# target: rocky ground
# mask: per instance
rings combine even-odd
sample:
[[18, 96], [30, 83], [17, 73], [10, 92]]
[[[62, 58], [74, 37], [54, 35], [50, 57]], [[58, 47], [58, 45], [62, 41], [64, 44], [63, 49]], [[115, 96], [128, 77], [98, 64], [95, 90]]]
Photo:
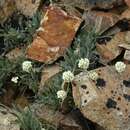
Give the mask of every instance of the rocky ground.
[[0, 130], [130, 130], [130, 0], [1, 0], [0, 3], [0, 82]]

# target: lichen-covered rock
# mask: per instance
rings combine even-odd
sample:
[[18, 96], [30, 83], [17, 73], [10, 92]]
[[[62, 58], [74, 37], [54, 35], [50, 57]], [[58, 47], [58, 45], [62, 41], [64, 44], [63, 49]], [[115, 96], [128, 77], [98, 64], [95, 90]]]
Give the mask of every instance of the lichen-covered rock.
[[37, 31], [37, 35], [34, 39], [33, 43], [28, 47], [27, 52], [27, 57], [38, 61], [47, 63], [51, 63], [64, 54], [66, 50], [70, 45], [80, 25], [81, 21], [81, 19], [75, 16], [71, 16], [69, 15], [59, 7], [50, 6], [47, 11], [43, 19], [42, 19], [40, 28]]
[[88, 78], [87, 74], [84, 72], [76, 76], [76, 77], [73, 83], [73, 94], [74, 100], [77, 106], [78, 106], [85, 117], [98, 124], [104, 128], [106, 130], [129, 130], [130, 126], [130, 65], [127, 65], [126, 70], [120, 74], [116, 72], [115, 67], [105, 67], [94, 70], [98, 73], [99, 77], [96, 81], [92, 81], [92, 80]]

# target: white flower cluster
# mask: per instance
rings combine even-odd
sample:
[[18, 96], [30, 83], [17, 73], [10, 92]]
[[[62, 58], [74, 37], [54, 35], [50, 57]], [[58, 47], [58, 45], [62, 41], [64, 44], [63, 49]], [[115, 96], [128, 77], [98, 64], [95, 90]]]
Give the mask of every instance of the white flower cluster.
[[116, 71], [120, 73], [124, 71], [126, 67], [126, 64], [124, 62], [118, 61], [117, 63], [116, 61], [115, 67]]
[[67, 96], [67, 92], [63, 90], [59, 90], [57, 93], [57, 97], [60, 99], [62, 99], [62, 102]]
[[25, 61], [22, 63], [22, 67], [23, 71], [30, 73], [28, 72], [30, 72], [32, 68], [32, 64], [31, 61]]
[[99, 77], [98, 73], [97, 73], [94, 71], [90, 71], [88, 72], [88, 76], [91, 80], [95, 80], [94, 81], [98, 79]]
[[3, 123], [5, 126], [10, 125], [10, 122], [8, 117], [6, 117], [3, 121]]
[[65, 82], [69, 82], [73, 81], [74, 77], [74, 74], [70, 71], [66, 71], [64, 72], [62, 77]]
[[19, 77], [12, 77], [11, 81], [17, 84], [18, 82]]
[[79, 61], [78, 66], [79, 68], [84, 69], [88, 69], [90, 61], [88, 60], [90, 59], [85, 58], [81, 58]]

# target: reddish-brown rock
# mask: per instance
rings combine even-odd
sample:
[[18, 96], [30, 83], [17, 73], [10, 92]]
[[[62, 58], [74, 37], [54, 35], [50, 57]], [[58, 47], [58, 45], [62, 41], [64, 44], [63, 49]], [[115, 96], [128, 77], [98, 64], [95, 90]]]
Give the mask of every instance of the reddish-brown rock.
[[44, 17], [41, 22], [41, 25], [37, 32], [37, 36], [34, 39], [33, 43], [28, 47], [27, 52], [27, 57], [38, 61], [47, 63], [51, 63], [64, 54], [66, 49], [69, 47], [80, 25], [81, 21], [82, 20], [77, 17], [68, 15], [67, 13], [60, 8], [58, 7], [50, 6], [47, 11]]

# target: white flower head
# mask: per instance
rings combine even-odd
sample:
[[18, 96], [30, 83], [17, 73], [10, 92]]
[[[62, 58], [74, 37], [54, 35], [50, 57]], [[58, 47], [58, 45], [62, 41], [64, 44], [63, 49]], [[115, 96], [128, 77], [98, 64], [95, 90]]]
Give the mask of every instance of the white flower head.
[[40, 129], [43, 130], [45, 130], [45, 128]]
[[32, 62], [30, 61], [25, 61], [22, 63], [22, 67], [23, 71], [30, 73], [29, 72], [31, 71], [32, 67]]
[[10, 122], [8, 117], [6, 117], [3, 121], [3, 123], [5, 126], [10, 125]]
[[94, 71], [89, 71], [88, 73], [88, 77], [92, 80], [97, 80], [99, 77], [98, 73], [97, 73]]
[[67, 96], [67, 92], [63, 90], [59, 90], [57, 93], [57, 97], [60, 99], [62, 99], [62, 102]]
[[116, 71], [120, 73], [124, 71], [126, 67], [126, 64], [124, 62], [118, 61], [117, 63], [116, 61], [115, 67]]
[[66, 71], [64, 72], [62, 77], [65, 82], [69, 82], [73, 81], [74, 77], [74, 74], [70, 71]]
[[90, 61], [88, 60], [90, 59], [85, 58], [81, 58], [79, 61], [78, 66], [79, 68], [84, 69], [88, 69]]
[[18, 82], [19, 77], [12, 77], [11, 81], [17, 84]]

